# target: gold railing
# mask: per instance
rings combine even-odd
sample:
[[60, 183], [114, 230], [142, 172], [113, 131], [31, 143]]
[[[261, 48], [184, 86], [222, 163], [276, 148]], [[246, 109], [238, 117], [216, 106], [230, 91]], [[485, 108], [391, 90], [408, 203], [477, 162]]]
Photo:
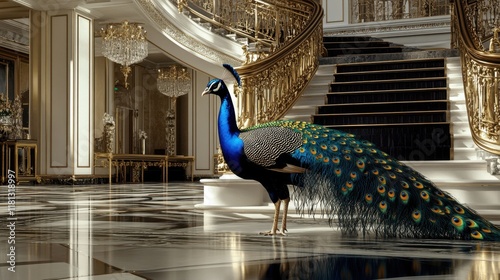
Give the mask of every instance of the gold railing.
[[463, 80], [469, 124], [474, 142], [481, 148], [491, 153], [500, 154], [500, 52], [498, 35], [500, 24], [500, 0], [482, 0], [472, 1], [454, 0], [454, 6], [453, 23], [456, 45], [460, 51], [461, 56]]
[[376, 22], [381, 21], [428, 17], [433, 16], [450, 15], [450, 6], [448, 0], [352, 0], [350, 6], [351, 15], [350, 19], [350, 23]]
[[177, 0], [179, 11], [187, 10], [215, 27], [224, 29], [228, 32], [247, 39], [249, 43], [244, 46], [246, 58], [245, 64], [236, 68], [242, 80], [242, 87], [234, 90], [237, 98], [238, 122], [241, 128], [281, 118], [294, 103], [313, 76], [318, 66], [318, 59], [322, 50], [322, 23], [323, 11], [319, 3], [314, 0], [217, 0], [210, 2], [199, 0]]

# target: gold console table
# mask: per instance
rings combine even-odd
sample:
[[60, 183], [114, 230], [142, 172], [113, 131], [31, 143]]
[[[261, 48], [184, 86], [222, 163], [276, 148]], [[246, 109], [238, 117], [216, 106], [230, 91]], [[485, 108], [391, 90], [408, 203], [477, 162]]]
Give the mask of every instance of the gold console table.
[[20, 139], [16, 140], [7, 140], [2, 143], [2, 183], [6, 182], [8, 171], [11, 170], [15, 172], [17, 183], [21, 181], [35, 180], [37, 173], [37, 140], [27, 139]]
[[[186, 168], [189, 163], [191, 164], [191, 179], [193, 182], [194, 166], [194, 156], [176, 156], [158, 155], [136, 154], [124, 154], [102, 153], [95, 153], [95, 161], [103, 160], [103, 166], [108, 168], [108, 173], [109, 183], [112, 184], [112, 168], [116, 167], [116, 181], [118, 182], [120, 177], [126, 180], [127, 176], [127, 167], [132, 167], [132, 182], [144, 182], [144, 169], [150, 166], [160, 167], [162, 170], [162, 180], [165, 184], [168, 180], [168, 167], [179, 166]], [[134, 172], [140, 172], [140, 174], [134, 174]]]

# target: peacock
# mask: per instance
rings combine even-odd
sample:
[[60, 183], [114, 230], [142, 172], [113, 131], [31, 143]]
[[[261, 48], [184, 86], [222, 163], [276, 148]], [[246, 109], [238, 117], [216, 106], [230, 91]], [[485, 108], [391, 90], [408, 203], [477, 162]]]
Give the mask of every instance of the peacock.
[[[474, 240], [500, 240], [500, 229], [471, 209], [461, 204], [421, 174], [380, 150], [371, 142], [358, 138], [352, 134], [303, 121], [283, 120], [272, 121], [241, 130], [237, 126], [235, 112], [228, 88], [223, 79], [211, 79], [202, 94], [214, 94], [220, 97], [221, 103], [218, 118], [218, 132], [222, 154], [230, 170], [239, 177], [258, 181], [266, 190], [275, 208], [272, 228], [264, 235], [287, 235], [287, 213], [290, 200], [289, 185], [295, 186], [295, 194], [298, 202], [297, 207], [301, 213], [316, 211], [319, 206], [332, 225], [335, 218], [339, 228], [344, 234], [375, 233], [377, 237], [390, 238], [436, 238]], [[233, 67], [224, 63], [224, 68], [228, 70], [241, 86], [240, 77]], [[283, 209], [281, 229], [277, 228], [282, 203]]]

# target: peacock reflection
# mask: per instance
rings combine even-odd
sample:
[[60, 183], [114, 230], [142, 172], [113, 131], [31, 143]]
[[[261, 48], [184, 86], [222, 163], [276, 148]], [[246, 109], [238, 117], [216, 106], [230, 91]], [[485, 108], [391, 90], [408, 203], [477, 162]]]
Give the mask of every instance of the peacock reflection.
[[[404, 243], [400, 243], [396, 246], [398, 250], [391, 250], [388, 242], [368, 241], [339, 241], [344, 249], [339, 249], [342, 253], [352, 250], [353, 254], [327, 254], [310, 252], [301, 256], [301, 250], [293, 246], [293, 250], [287, 249], [287, 240], [274, 238], [270, 241], [273, 246], [274, 258], [268, 262], [244, 262], [239, 270], [241, 274], [234, 279], [339, 279], [343, 280], [354, 279], [438, 279], [465, 279], [469, 280], [496, 279], [500, 272], [500, 260], [496, 254], [499, 248], [495, 245], [471, 244], [430, 240], [426, 243], [409, 243], [405, 250]], [[301, 242], [296, 240], [291, 243]], [[310, 248], [318, 248], [316, 245]]]

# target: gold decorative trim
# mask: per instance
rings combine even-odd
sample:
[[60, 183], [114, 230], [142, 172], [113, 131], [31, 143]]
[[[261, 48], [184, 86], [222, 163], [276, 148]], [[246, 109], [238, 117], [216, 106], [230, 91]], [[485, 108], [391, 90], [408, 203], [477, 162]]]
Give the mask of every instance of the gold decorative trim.
[[133, 0], [153, 22], [167, 35], [187, 49], [197, 54], [201, 54], [205, 57], [219, 64], [224, 63], [228, 63], [234, 65], [240, 65], [243, 61], [234, 58], [211, 48], [203, 44], [199, 41], [189, 36], [172, 24], [166, 15], [160, 12], [153, 2], [152, 0]]
[[[456, 45], [460, 50], [462, 66], [462, 72], [468, 117], [470, 127], [473, 140], [480, 148], [488, 152], [500, 155], [500, 54], [484, 50], [484, 42], [493, 37], [497, 27], [490, 24], [498, 22], [498, 14], [487, 12], [494, 7], [498, 7], [498, 3], [494, 4], [487, 1], [475, 1], [470, 3], [461, 1], [454, 1], [454, 13], [452, 18]], [[478, 22], [477, 18], [483, 19]]]

